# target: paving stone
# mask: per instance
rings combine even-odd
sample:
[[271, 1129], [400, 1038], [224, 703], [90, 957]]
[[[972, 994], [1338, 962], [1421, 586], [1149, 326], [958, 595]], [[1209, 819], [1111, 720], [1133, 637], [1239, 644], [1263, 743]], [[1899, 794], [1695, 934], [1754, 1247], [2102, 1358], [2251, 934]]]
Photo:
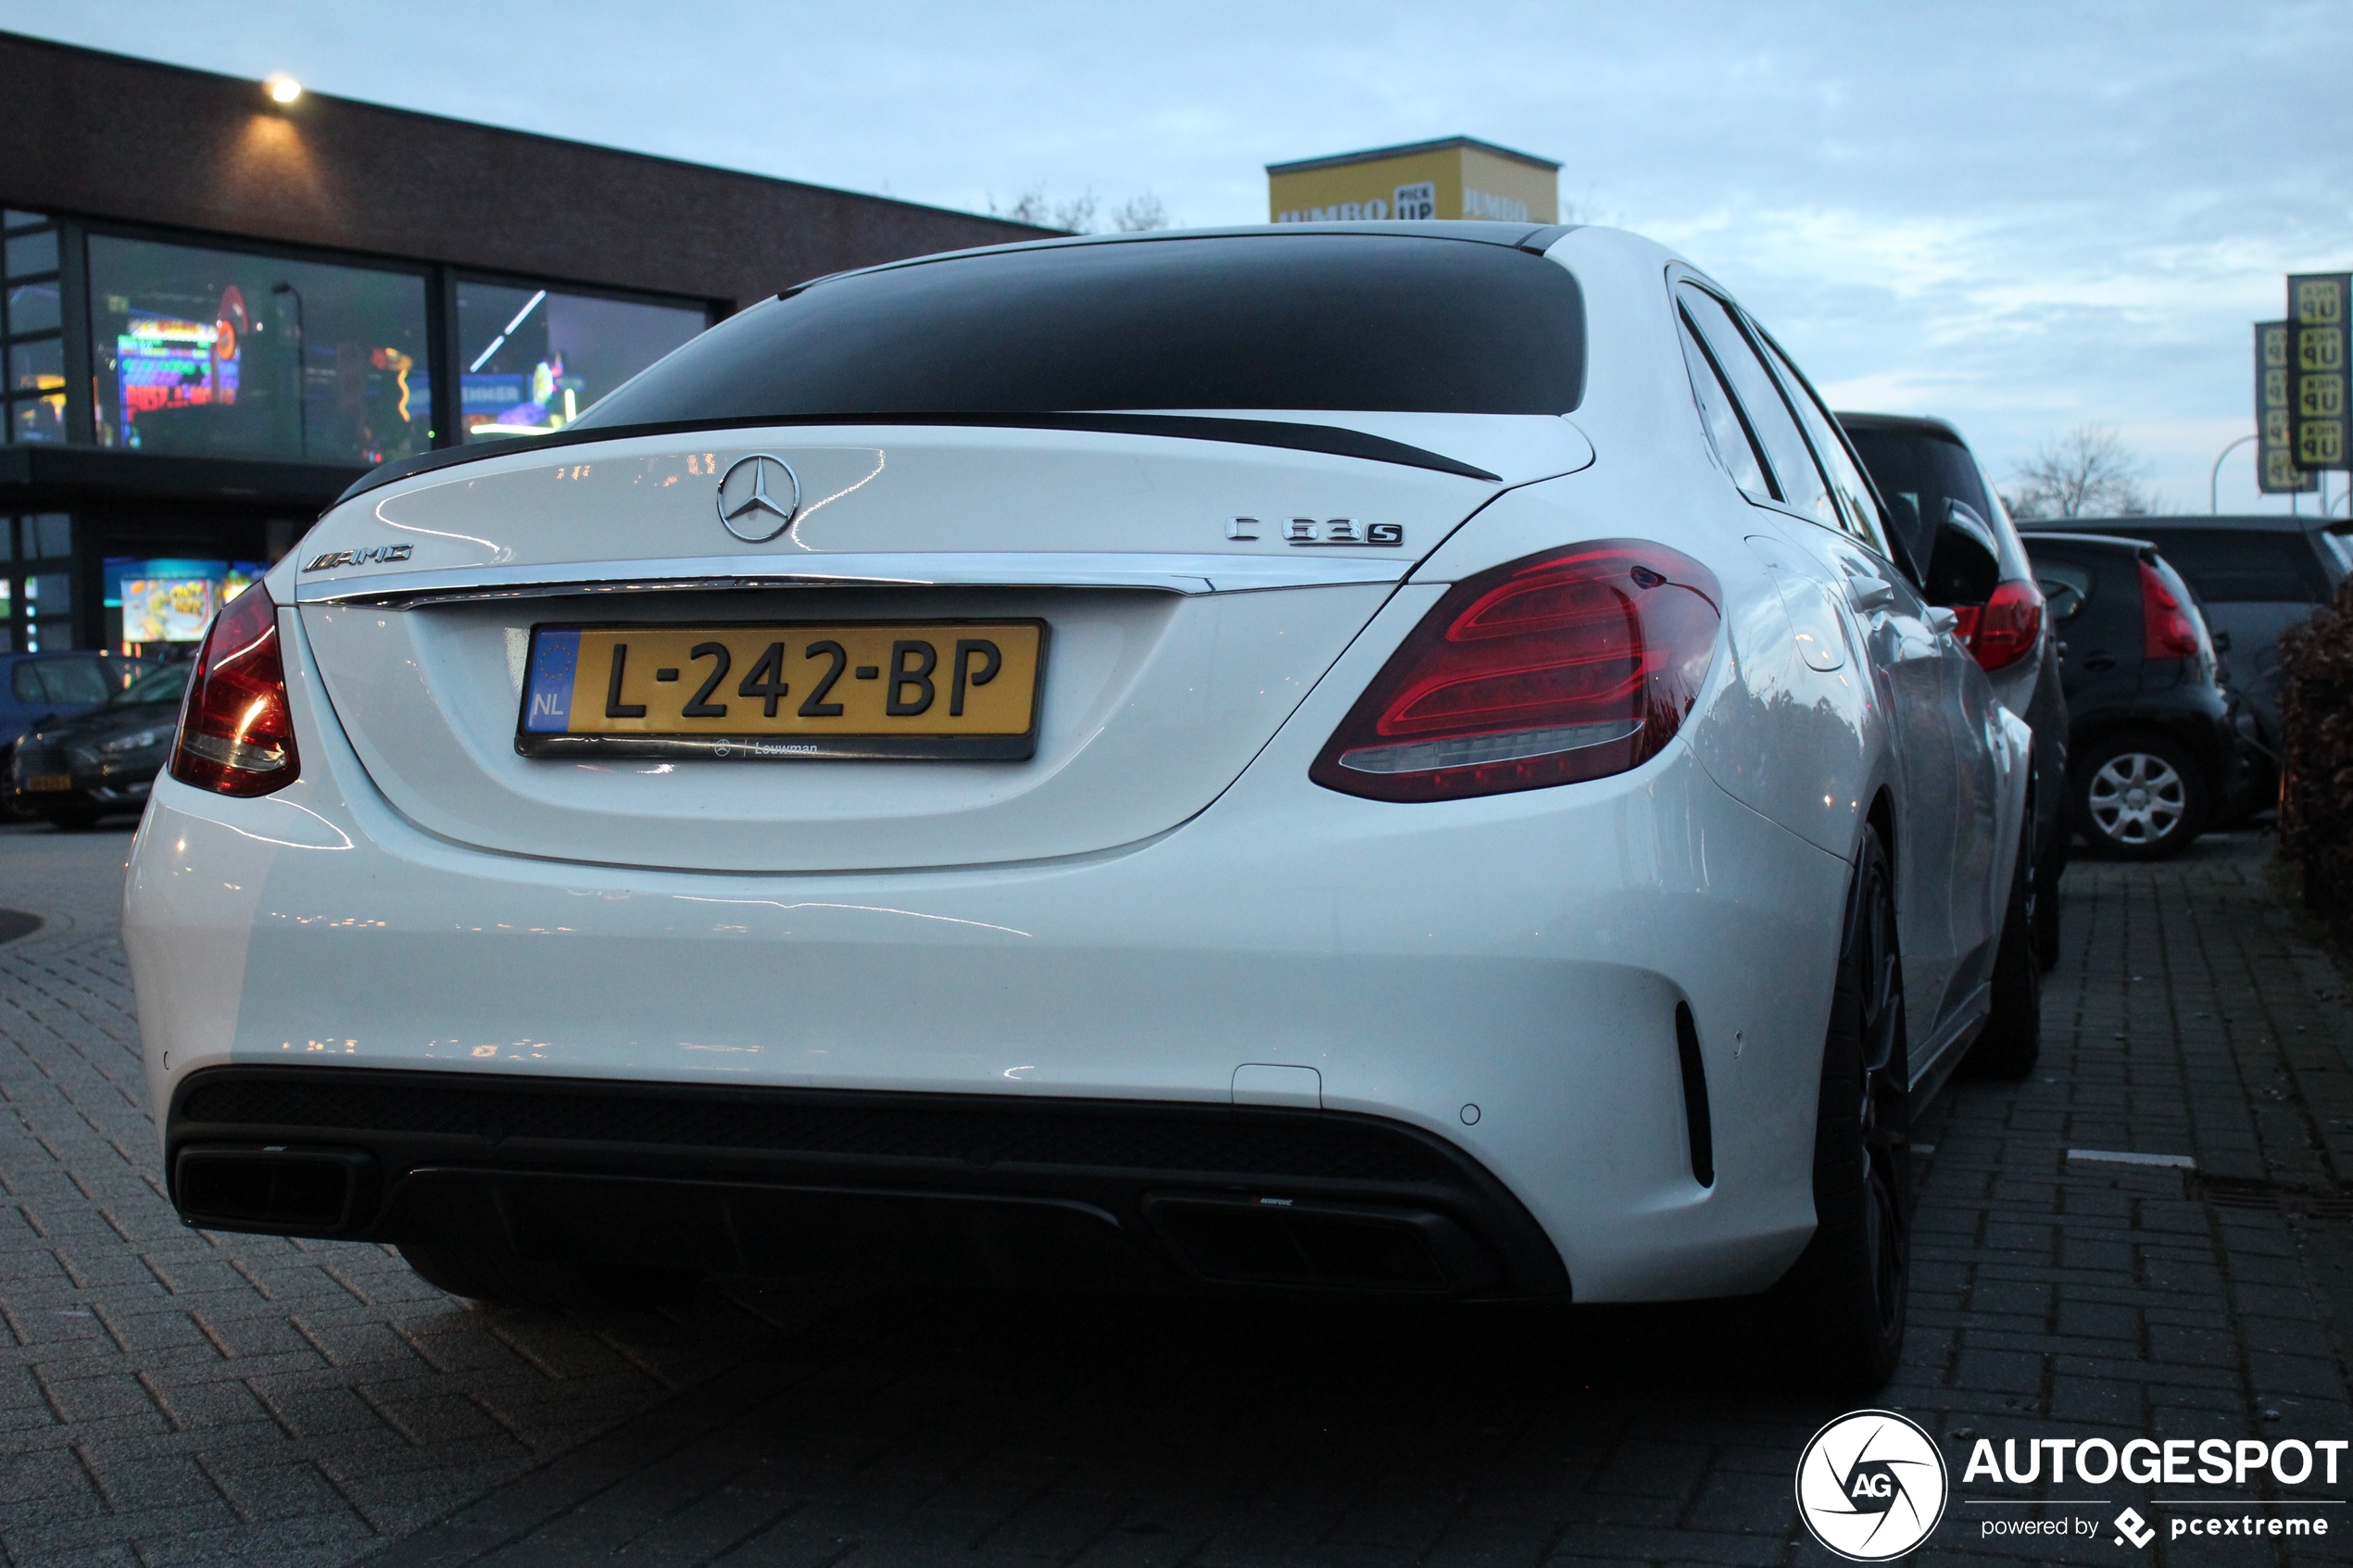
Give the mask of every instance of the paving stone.
[[[1843, 1405], [1758, 1374], [1753, 1356], [1669, 1313], [1339, 1315], [1313, 1307], [1053, 1301], [727, 1284], [663, 1313], [567, 1316], [465, 1307], [422, 1285], [387, 1248], [186, 1231], [161, 1199], [109, 887], [122, 842], [0, 828], [0, 877], [68, 917], [0, 950], [0, 1549], [20, 1563], [523, 1564], [1091, 1564], [1692, 1562], [1827, 1565], [1789, 1505], [1797, 1450]], [[2329, 1436], [2353, 1426], [2353, 1221], [2306, 1217], [2310, 1198], [2353, 1189], [2353, 1040], [2337, 973], [2271, 894], [2257, 839], [2210, 838], [2167, 865], [2075, 864], [2065, 878], [2066, 958], [2046, 982], [2045, 1061], [2024, 1083], [1958, 1080], [1922, 1126], [1912, 1327], [1906, 1362], [1877, 1399], [1917, 1415], [1961, 1464], [1967, 1438]], [[1973, 1534], [1984, 1511], [1960, 1503], [1919, 1562], [2019, 1562]], [[2070, 1147], [2192, 1153], [2196, 1175], [2067, 1160]], [[2267, 1562], [2353, 1559], [2352, 1530], [2256, 1554]], [[2115, 1561], [2105, 1539], [2051, 1543], [2049, 1562]], [[2218, 1205], [2208, 1183], [2227, 1174], [2271, 1185]]]

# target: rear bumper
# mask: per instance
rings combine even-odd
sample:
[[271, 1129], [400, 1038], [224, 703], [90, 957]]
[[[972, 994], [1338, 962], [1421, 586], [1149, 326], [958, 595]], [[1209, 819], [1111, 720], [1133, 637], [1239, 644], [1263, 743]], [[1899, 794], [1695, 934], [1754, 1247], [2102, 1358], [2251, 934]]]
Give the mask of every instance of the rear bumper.
[[578, 1080], [473, 1080], [454, 1075], [324, 1068], [227, 1067], [193, 1073], [179, 1085], [165, 1130], [173, 1199], [190, 1224], [375, 1241], [473, 1241], [535, 1257], [765, 1274], [858, 1274], [1004, 1285], [1175, 1290], [1274, 1286], [1477, 1297], [1566, 1298], [1569, 1285], [1557, 1253], [1528, 1211], [1489, 1173], [1443, 1140], [1382, 1119], [1268, 1108], [641, 1085]]
[[[1183, 1272], [1155, 1206], [1178, 1198], [1371, 1205], [1409, 1228], [1429, 1214], [1464, 1234], [1494, 1270], [1446, 1275], [1464, 1293], [1559, 1294], [1563, 1273], [1583, 1301], [1737, 1295], [1770, 1285], [1811, 1236], [1814, 1111], [1848, 866], [1730, 798], [1680, 745], [1630, 774], [1574, 787], [1419, 807], [1353, 800], [1308, 784], [1307, 760], [1337, 718], [1310, 703], [1227, 793], [1181, 829], [1117, 851], [1058, 860], [886, 873], [691, 874], [489, 854], [430, 835], [389, 809], [302, 679], [292, 684], [305, 771], [278, 795], [234, 801], [161, 778], [132, 857], [123, 911], [149, 1071], [170, 1159], [195, 1144], [359, 1152], [383, 1185], [381, 1205], [325, 1234], [405, 1235], [565, 1213], [585, 1237], [727, 1236], [704, 1266], [764, 1268], [799, 1248], [745, 1237], [746, 1226], [800, 1236], [810, 1204], [892, 1198], [895, 1226], [953, 1232], [937, 1202], [1013, 1223], [1091, 1211], [1162, 1271]], [[1386, 1127], [1448, 1161], [1448, 1188], [1268, 1185], [1274, 1172], [1088, 1166], [1076, 1173], [924, 1166], [885, 1181], [863, 1162], [803, 1168], [799, 1150], [529, 1147], [461, 1122], [450, 1144], [283, 1118], [192, 1120], [182, 1098], [202, 1073], [267, 1067], [356, 1080], [388, 1073], [525, 1096], [587, 1083], [639, 1094], [879, 1096], [902, 1106], [937, 1096], [973, 1106], [1257, 1121], [1265, 1111]], [[1696, 1179], [1676, 1017], [1690, 1010], [1713, 1143], [1713, 1184]], [[1245, 1066], [1308, 1089], [1253, 1096]], [[1513, 1204], [1541, 1235], [1553, 1261], [1521, 1239]]]

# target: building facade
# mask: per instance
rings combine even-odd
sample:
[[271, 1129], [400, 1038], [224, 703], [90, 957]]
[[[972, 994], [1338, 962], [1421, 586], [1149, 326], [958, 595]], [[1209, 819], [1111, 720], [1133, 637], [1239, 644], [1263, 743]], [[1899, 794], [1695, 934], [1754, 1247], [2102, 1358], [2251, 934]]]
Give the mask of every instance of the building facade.
[[1557, 162], [1461, 136], [1267, 166], [1271, 220], [1277, 223], [1396, 220], [1482, 220], [1550, 224], [1558, 222]]
[[307, 94], [280, 104], [258, 82], [0, 34], [0, 354], [5, 354], [5, 444], [0, 444], [0, 650], [103, 646], [138, 654], [193, 640], [216, 605], [293, 546], [321, 508], [367, 467], [434, 447], [522, 438], [560, 428], [613, 386], [723, 316], [808, 277], [912, 255], [1041, 236], [1031, 226]]

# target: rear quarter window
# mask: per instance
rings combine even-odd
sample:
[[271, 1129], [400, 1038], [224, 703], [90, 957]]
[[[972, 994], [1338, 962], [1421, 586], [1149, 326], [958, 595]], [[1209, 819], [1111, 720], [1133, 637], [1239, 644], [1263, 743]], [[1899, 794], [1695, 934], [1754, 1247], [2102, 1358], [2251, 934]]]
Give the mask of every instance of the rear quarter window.
[[1560, 265], [1504, 245], [1411, 235], [1305, 234], [1209, 237], [1065, 245], [947, 258], [823, 281], [719, 324], [609, 395], [573, 429], [778, 417], [1254, 409], [1562, 414], [1579, 405], [1585, 370], [1584, 304], [1576, 279]]
[[2044, 594], [2048, 610], [2055, 622], [2064, 624], [2075, 619], [2091, 602], [2094, 593], [2094, 574], [2083, 568], [2064, 562], [2035, 560], [2033, 567], [2038, 587]]

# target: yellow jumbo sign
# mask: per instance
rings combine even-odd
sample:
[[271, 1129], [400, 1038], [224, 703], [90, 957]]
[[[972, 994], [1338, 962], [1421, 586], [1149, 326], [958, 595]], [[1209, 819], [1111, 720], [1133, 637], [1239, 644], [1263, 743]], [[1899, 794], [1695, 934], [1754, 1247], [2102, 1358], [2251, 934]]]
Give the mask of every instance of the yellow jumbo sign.
[[1465, 137], [1453, 138], [1268, 166], [1271, 220], [1277, 223], [1386, 220], [1472, 219], [1551, 224], [1558, 221], [1557, 163]]

